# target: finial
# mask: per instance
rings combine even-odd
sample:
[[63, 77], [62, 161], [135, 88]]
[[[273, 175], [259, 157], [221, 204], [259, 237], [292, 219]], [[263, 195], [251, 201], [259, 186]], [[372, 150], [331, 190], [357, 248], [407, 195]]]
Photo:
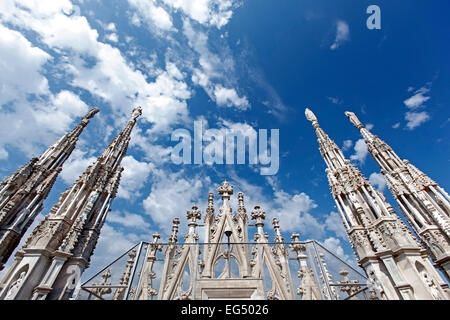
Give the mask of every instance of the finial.
[[245, 215], [246, 217], [246, 209], [244, 203], [244, 194], [241, 192], [239, 192], [238, 195], [238, 211], [240, 216]]
[[128, 255], [133, 262], [134, 260], [134, 259], [136, 256], [136, 249], [132, 249], [134, 250], [130, 250], [132, 251], [128, 253]]
[[292, 232], [291, 239], [293, 239], [294, 242], [299, 242], [299, 238], [300, 236], [299, 234], [294, 232], [293, 234]]
[[274, 227], [274, 231], [276, 235], [275, 241], [278, 242], [283, 242], [284, 240], [284, 239], [281, 234], [279, 222], [279, 219], [277, 218], [273, 218], [272, 223]]
[[174, 218], [173, 220], [172, 233], [170, 237], [169, 238], [169, 242], [177, 242], [178, 238], [177, 239], [178, 226], [180, 223], [180, 222], [179, 218]]
[[291, 238], [293, 241], [294, 242], [290, 244], [290, 250], [297, 253], [297, 259], [306, 258], [306, 256], [302, 255], [302, 252], [306, 250], [306, 248], [304, 244], [300, 243], [299, 239], [300, 235], [299, 234], [294, 232], [291, 236]]
[[191, 219], [191, 222], [194, 223], [196, 222], [196, 220], [201, 218], [201, 213], [202, 212], [198, 211], [198, 207], [194, 204], [191, 211], [187, 211], [187, 219]]
[[272, 223], [273, 224], [275, 229], [279, 229], [280, 228], [279, 223], [279, 219], [277, 218], [273, 218]]
[[312, 111], [308, 108], [306, 108], [305, 111], [305, 115], [307, 119], [308, 120], [312, 122], [313, 122], [313, 123], [318, 121], [316, 117]]
[[160, 239], [160, 234], [157, 232], [152, 235], [153, 237], [153, 241], [155, 242], [159, 241], [157, 240]]
[[222, 196], [222, 199], [228, 199], [231, 197], [229, 196], [233, 194], [233, 186], [229, 185], [228, 181], [225, 180], [222, 184], [222, 186], [219, 186], [218, 189], [219, 194], [223, 195]]
[[102, 278], [104, 279], [104, 282], [106, 282], [108, 278], [112, 277], [111, 276], [111, 273], [109, 268], [108, 268], [105, 273], [102, 274]]
[[238, 195], [238, 199], [239, 207], [242, 208], [244, 207], [244, 194], [241, 192], [239, 192]]
[[211, 191], [208, 195], [208, 208], [213, 208], [214, 195]]
[[261, 210], [259, 205], [255, 205], [254, 210], [251, 212], [251, 216], [253, 220], [256, 220], [256, 223], [257, 225], [260, 224], [264, 225], [265, 224], [261, 221], [265, 219], [265, 212]]
[[94, 117], [96, 113], [97, 114], [99, 112], [99, 108], [95, 107], [91, 109], [90, 109], [86, 115], [85, 114], [84, 119], [90, 119]]
[[346, 111], [345, 114], [355, 126], [356, 127], [360, 130], [360, 129], [364, 128], [364, 126], [359, 120], [355, 114], [355, 113], [348, 111]]
[[139, 105], [138, 107], [134, 108], [132, 112], [132, 119], [135, 120], [142, 115], [142, 109]]
[[211, 219], [214, 215], [214, 205], [213, 203], [214, 199], [214, 195], [211, 191], [208, 195], [208, 205], [206, 209], [205, 219], [205, 223], [207, 221], [211, 221], [208, 219]]
[[341, 269], [339, 273], [341, 275], [345, 278], [346, 278], [349, 273], [347, 270], [343, 269]]

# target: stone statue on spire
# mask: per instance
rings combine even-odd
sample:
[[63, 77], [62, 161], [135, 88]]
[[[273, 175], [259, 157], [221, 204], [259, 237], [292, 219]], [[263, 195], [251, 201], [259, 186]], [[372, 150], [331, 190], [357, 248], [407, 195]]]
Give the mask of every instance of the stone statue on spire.
[[317, 119], [314, 113], [308, 108], [306, 108], [305, 111], [305, 115], [307, 119], [308, 120], [312, 122], [317, 122]]
[[345, 114], [355, 126], [356, 127], [359, 129], [363, 128], [364, 126], [360, 121], [355, 114], [355, 113], [348, 111], [346, 111]]

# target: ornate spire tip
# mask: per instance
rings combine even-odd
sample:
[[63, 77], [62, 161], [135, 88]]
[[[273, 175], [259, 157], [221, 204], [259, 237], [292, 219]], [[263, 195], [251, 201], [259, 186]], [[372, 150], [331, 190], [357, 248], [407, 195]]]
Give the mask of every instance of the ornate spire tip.
[[97, 114], [99, 112], [99, 108], [95, 107], [91, 109], [90, 109], [87, 114], [86, 114], [84, 118], [86, 119], [90, 119], [94, 117], [96, 113]]
[[142, 115], [142, 109], [139, 105], [138, 107], [134, 108], [132, 114], [132, 119], [135, 120]]
[[308, 120], [312, 122], [317, 122], [317, 119], [313, 112], [308, 108], [306, 108], [305, 111], [305, 115], [307, 119]]

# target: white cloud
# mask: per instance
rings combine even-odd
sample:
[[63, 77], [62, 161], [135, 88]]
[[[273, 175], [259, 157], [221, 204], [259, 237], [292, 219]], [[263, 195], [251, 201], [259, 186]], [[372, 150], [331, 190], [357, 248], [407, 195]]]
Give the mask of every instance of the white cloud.
[[171, 17], [164, 8], [156, 5], [154, 0], [128, 0], [129, 5], [135, 9], [136, 9], [132, 18], [133, 24], [140, 24], [143, 20], [152, 29], [155, 25], [159, 30], [170, 31], [177, 31], [173, 26], [172, 18]]
[[44, 64], [50, 60], [51, 56], [40, 48], [35, 47], [20, 33], [0, 25], [0, 59], [0, 105], [19, 98], [24, 98], [28, 94], [36, 94], [40, 95], [49, 93], [48, 82], [46, 78], [40, 74], [43, 68]]
[[369, 123], [365, 125], [366, 129], [368, 130], [372, 130], [374, 127], [374, 125]]
[[105, 223], [102, 229], [90, 263], [90, 267], [83, 273], [82, 279], [86, 280], [119, 257], [134, 246], [144, 239], [147, 239], [147, 235], [151, 234], [151, 230], [142, 233], [130, 232], [125, 232], [115, 228], [110, 223]]
[[[328, 237], [323, 243], [323, 246], [327, 249], [333, 253], [338, 257], [351, 265], [355, 265], [354, 260], [349, 255], [345, 254], [340, 239], [332, 237]], [[332, 262], [331, 260], [330, 263]]]
[[379, 173], [373, 172], [369, 177], [369, 181], [372, 185], [376, 187], [376, 188], [379, 192], [383, 192], [386, 186], [386, 182], [383, 175]]
[[50, 96], [49, 106], [43, 106], [34, 112], [36, 121], [40, 128], [46, 128], [57, 133], [64, 133], [73, 121], [74, 118], [85, 114], [88, 110], [87, 106], [79, 97], [79, 96], [70, 91], [64, 90], [54, 96]]
[[170, 234], [170, 229], [172, 224], [172, 220], [177, 216], [180, 220], [184, 219], [186, 215], [186, 211], [190, 209], [195, 202], [199, 205], [198, 201], [206, 194], [201, 194], [202, 186], [211, 184], [207, 177], [199, 177], [187, 178], [183, 177], [183, 172], [171, 173], [167, 172], [156, 172], [153, 178], [154, 182], [152, 186], [149, 194], [143, 203], [146, 212], [157, 226], [161, 229], [161, 233], [166, 234]]
[[137, 126], [133, 131], [131, 137], [130, 146], [135, 146], [139, 148], [145, 154], [144, 159], [159, 166], [170, 160], [170, 156], [172, 151], [172, 147], [167, 147], [160, 145], [154, 143], [150, 135], [142, 133], [142, 130]]
[[124, 167], [124, 171], [122, 173], [121, 182], [117, 196], [120, 198], [133, 199], [140, 196], [139, 190], [141, 190], [147, 180], [150, 173], [154, 166], [153, 164], [144, 162], [137, 161], [133, 156], [125, 156], [122, 161], [121, 165]]
[[421, 111], [423, 112], [406, 112], [405, 115], [405, 120], [407, 120], [408, 121], [406, 125], [409, 130], [413, 130], [415, 128], [419, 126], [423, 123], [429, 120], [430, 118], [429, 114], [425, 111]]
[[[36, 156], [38, 152], [42, 152], [42, 147], [53, 142], [58, 136], [68, 130], [74, 119], [84, 114], [88, 108], [79, 96], [68, 90], [63, 90], [56, 94], [50, 92], [47, 78], [41, 74], [45, 64], [53, 58], [41, 49], [33, 46], [21, 33], [0, 25], [0, 32], [2, 36], [0, 40], [0, 105], [11, 103], [10, 108], [1, 108], [0, 113], [0, 150], [2, 150], [2, 158], [6, 159], [8, 154], [4, 146], [9, 145], [24, 152], [28, 156]], [[29, 100], [29, 95], [34, 95], [34, 100]]]
[[149, 231], [150, 225], [149, 223], [145, 221], [143, 217], [141, 215], [125, 212], [123, 214], [117, 211], [111, 211], [107, 216], [106, 222], [109, 223], [113, 222], [125, 227], [127, 227], [144, 231]]
[[108, 34], [104, 37], [108, 40], [112, 42], [117, 43], [119, 39], [118, 40], [118, 35], [115, 33], [112, 33]]
[[429, 88], [423, 87], [417, 90], [416, 90], [414, 95], [404, 101], [404, 103], [407, 107], [411, 109], [415, 109], [420, 107], [422, 106], [424, 102], [428, 101], [430, 98], [429, 96], [425, 96], [430, 90]]
[[343, 143], [343, 145], [342, 150], [345, 151], [350, 149], [353, 145], [353, 141], [351, 140], [345, 140]]
[[219, 29], [228, 23], [232, 16], [233, 0], [163, 0], [165, 4], [170, 6], [176, 10], [180, 10], [192, 19], [203, 25], [210, 26], [215, 26]]
[[216, 99], [217, 104], [220, 106], [225, 105], [229, 107], [234, 106], [244, 110], [248, 108], [249, 104], [249, 103], [246, 97], [239, 97], [235, 89], [233, 88], [231, 89], [222, 87], [221, 85], [217, 85], [214, 90], [214, 95]]
[[41, 1], [33, 0], [28, 1], [14, 2], [0, 4], [0, 10], [4, 20], [21, 27], [34, 30], [41, 36], [41, 40], [50, 47], [71, 49], [76, 51], [95, 55], [96, 45], [98, 33], [95, 29], [91, 29], [86, 18], [76, 14], [66, 15], [74, 12], [75, 7], [67, 0], [57, 1], [45, 0]]
[[6, 150], [5, 148], [1, 147], [0, 148], [0, 160], [4, 160], [8, 158], [9, 154]]
[[116, 26], [113, 22], [109, 23], [105, 28], [105, 30], [113, 32], [117, 31]]
[[335, 40], [331, 46], [330, 47], [331, 50], [335, 50], [341, 46], [342, 44], [350, 39], [350, 32], [348, 24], [344, 21], [342, 20], [338, 20], [336, 26], [336, 35]]
[[192, 69], [193, 73], [191, 79], [194, 84], [201, 86], [212, 100], [216, 102], [219, 106], [237, 107], [239, 109], [246, 109], [250, 107], [247, 97], [240, 97], [235, 88], [232, 87], [236, 81], [234, 79], [234, 61], [232, 56], [224, 49], [220, 56], [210, 51], [208, 45], [208, 35], [198, 29], [194, 29], [192, 25], [188, 19], [183, 19], [183, 32], [187, 39], [189, 45], [198, 55], [198, 63], [200, 68], [194, 67]]
[[63, 166], [63, 170], [60, 174], [60, 176], [66, 184], [71, 185], [78, 179], [85, 170], [97, 160], [97, 158], [93, 156], [88, 156], [87, 152], [83, 151], [79, 148], [76, 148], [72, 153], [68, 160], [67, 160]]
[[342, 247], [339, 239], [332, 237], [328, 237], [323, 243], [324, 246], [332, 252], [336, 254], [336, 255], [340, 257], [344, 256], [344, 251]]
[[299, 232], [302, 234], [308, 234], [314, 237], [321, 237], [324, 233], [324, 225], [321, 223], [309, 213], [310, 210], [316, 208], [317, 204], [306, 194], [302, 192], [301, 193], [291, 194], [282, 190], [273, 192], [275, 197], [273, 201], [275, 205], [273, 205], [266, 209], [268, 214], [268, 221], [271, 221], [273, 217], [278, 217], [280, 220], [280, 226], [284, 232], [285, 231]]
[[[234, 171], [230, 171], [229, 176], [232, 180], [231, 184], [234, 186], [234, 191], [243, 192], [245, 196], [245, 200], [247, 211], [249, 215], [253, 209], [254, 205], [259, 205], [262, 211], [266, 211], [266, 228], [270, 228], [273, 218], [279, 218], [282, 232], [298, 232], [302, 235], [306, 235], [317, 238], [322, 237], [325, 233], [325, 225], [317, 220], [314, 216], [309, 213], [312, 209], [317, 208], [316, 202], [303, 192], [289, 193], [279, 188], [276, 183], [268, 181], [273, 190], [273, 196], [269, 196], [260, 185], [253, 184], [240, 177]], [[236, 201], [235, 207], [238, 203], [233, 197], [231, 202]]]
[[[110, 103], [114, 111], [117, 122], [124, 121], [124, 116], [128, 117], [129, 113], [134, 105], [141, 105], [143, 109], [143, 118], [155, 124], [153, 130], [167, 130], [171, 124], [181, 121], [187, 117], [187, 106], [185, 100], [190, 98], [190, 91], [185, 82], [172, 76], [167, 72], [161, 72], [154, 82], [148, 82], [146, 76], [125, 59], [120, 50], [109, 45], [98, 41], [98, 32], [91, 28], [86, 18], [73, 13], [69, 16], [64, 13], [70, 12], [74, 9], [69, 1], [64, 1], [57, 5], [45, 0], [43, 7], [36, 8], [38, 1], [30, 1], [23, 6], [1, 3], [0, 8], [1, 12], [6, 11], [2, 18], [18, 26], [36, 31], [42, 37], [42, 41], [54, 50], [67, 50], [71, 52], [71, 59], [64, 65], [64, 69], [72, 78], [71, 85], [82, 88]], [[92, 66], [87, 66], [83, 57], [87, 54], [95, 58], [96, 64]]]
[[392, 128], [396, 129], [400, 127], [400, 122], [395, 123], [393, 126], [392, 124]]
[[347, 233], [343, 224], [343, 222], [341, 216], [336, 212], [332, 211], [327, 217], [325, 221], [326, 228], [329, 230], [334, 231], [337, 236], [343, 238], [343, 239], [347, 239]]
[[361, 165], [362, 164], [364, 163], [367, 156], [368, 152], [367, 146], [364, 140], [365, 139], [360, 138], [355, 144], [354, 149], [355, 153], [354, 154], [350, 156], [350, 160], [358, 161]]

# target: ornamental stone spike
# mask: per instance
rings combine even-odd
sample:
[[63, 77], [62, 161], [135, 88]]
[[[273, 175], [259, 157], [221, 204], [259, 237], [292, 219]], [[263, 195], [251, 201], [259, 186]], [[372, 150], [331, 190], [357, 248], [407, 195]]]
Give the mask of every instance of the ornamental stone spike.
[[228, 181], [225, 180], [222, 184], [222, 185], [218, 187], [218, 191], [222, 196], [222, 200], [229, 200], [231, 195], [233, 194], [233, 186], [229, 185]]
[[450, 199], [445, 191], [434, 181], [414, 166], [406, 159], [401, 159], [389, 145], [364, 127], [354, 113], [348, 111], [344, 113], [361, 133], [372, 157], [378, 164], [387, 184], [403, 215], [429, 252], [432, 259], [440, 270], [450, 279]]
[[[319, 126], [317, 119], [308, 108], [304, 113], [312, 124], [318, 139], [320, 152], [328, 168], [327, 175], [334, 200], [348, 233], [349, 239], [357, 257], [359, 265], [369, 274], [373, 274], [377, 281], [381, 284], [388, 299], [433, 299], [433, 294], [430, 289], [425, 283], [413, 280], [421, 278], [421, 271], [433, 275], [434, 281], [444, 286], [444, 281], [431, 264], [426, 253], [419, 245], [406, 226], [396, 214], [394, 210], [382, 195], [375, 189], [358, 169], [345, 157], [340, 149]], [[446, 293], [442, 290], [438, 293], [445, 298]], [[359, 120], [349, 114], [357, 125]], [[416, 265], [416, 268], [405, 267], [408, 265]]]
[[274, 231], [276, 235], [275, 240], [277, 242], [283, 242], [284, 240], [283, 236], [281, 234], [279, 222], [280, 222], [278, 218], [273, 218], [272, 223], [274, 227]]
[[197, 221], [199, 219], [201, 219], [201, 213], [198, 209], [197, 205], [193, 204], [192, 209], [193, 210], [187, 211], [187, 219], [190, 220], [188, 224], [189, 227], [193, 229], [190, 230], [190, 232], [195, 232], [195, 227], [198, 226]]
[[75, 147], [79, 137], [91, 118], [100, 111], [98, 108], [93, 108], [83, 117], [79, 125], [59, 139], [52, 145], [38, 158], [34, 158], [26, 165], [5, 179], [0, 185], [0, 271], [17, 246], [29, 227], [42, 210], [44, 201], [47, 197], [62, 169], [64, 163], [68, 159]]
[[173, 220], [172, 231], [171, 236], [169, 238], [169, 242], [172, 243], [176, 243], [178, 240], [177, 236], [178, 230], [178, 226], [180, 223], [180, 222], [179, 218], [174, 218]]

